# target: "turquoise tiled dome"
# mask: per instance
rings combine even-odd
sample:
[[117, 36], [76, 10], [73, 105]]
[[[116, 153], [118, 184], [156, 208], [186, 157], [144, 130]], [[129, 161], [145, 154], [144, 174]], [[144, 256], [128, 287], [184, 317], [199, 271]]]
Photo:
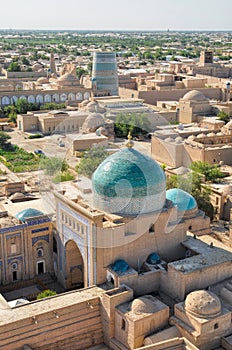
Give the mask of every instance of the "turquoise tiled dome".
[[174, 189], [169, 189], [166, 193], [166, 198], [174, 203], [174, 205], [177, 205], [178, 211], [181, 211], [192, 210], [196, 208], [197, 208], [197, 203], [193, 196], [186, 192], [182, 190], [177, 188], [172, 188]]
[[123, 215], [136, 215], [140, 213], [147, 213], [159, 210], [163, 207], [165, 200], [165, 192], [166, 186], [164, 173], [159, 164], [149, 157], [131, 148], [127, 148], [110, 156], [100, 164], [93, 176], [94, 203], [96, 207], [107, 212], [116, 213]]
[[15, 217], [21, 221], [24, 222], [26, 219], [39, 216], [44, 215], [44, 213], [36, 209], [32, 208], [27, 208], [29, 209], [25, 209], [16, 214]]

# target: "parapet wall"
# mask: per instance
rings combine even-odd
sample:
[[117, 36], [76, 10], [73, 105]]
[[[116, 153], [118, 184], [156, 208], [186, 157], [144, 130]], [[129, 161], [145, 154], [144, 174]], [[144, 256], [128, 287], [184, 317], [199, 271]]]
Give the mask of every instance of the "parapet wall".
[[103, 335], [100, 311], [100, 306], [99, 289], [95, 287], [80, 291], [72, 292], [38, 301], [12, 309], [5, 309], [0, 321], [0, 350], [21, 350], [23, 345], [27, 344], [34, 350], [43, 350], [66, 349], [79, 350], [103, 343]]

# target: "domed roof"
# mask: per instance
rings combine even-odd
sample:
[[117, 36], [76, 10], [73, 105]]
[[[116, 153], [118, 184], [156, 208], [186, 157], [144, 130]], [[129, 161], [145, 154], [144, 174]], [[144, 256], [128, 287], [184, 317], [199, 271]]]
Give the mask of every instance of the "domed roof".
[[156, 253], [152, 253], [148, 256], [147, 261], [148, 263], [153, 265], [158, 264], [162, 263], [161, 262], [160, 256]]
[[191, 91], [190, 91], [183, 96], [183, 100], [188, 101], [192, 100], [197, 101], [206, 101], [207, 99], [202, 93], [197, 90], [193, 90]]
[[232, 120], [228, 122], [225, 126], [226, 128], [231, 129], [232, 129]]
[[113, 263], [111, 267], [113, 271], [118, 272], [124, 272], [128, 270], [129, 269], [129, 265], [124, 260], [120, 259], [118, 260], [117, 260]]
[[211, 133], [207, 134], [208, 137], [214, 137], [216, 134], [213, 132], [209, 132]]
[[86, 109], [90, 112], [96, 112], [97, 108], [97, 103], [94, 101], [92, 101], [88, 103], [86, 107]]
[[69, 73], [64, 73], [66, 74], [61, 75], [59, 79], [57, 80], [62, 81], [69, 81], [78, 80], [73, 74]]
[[36, 217], [39, 216], [44, 215], [44, 213], [36, 209], [32, 208], [27, 208], [29, 209], [25, 209], [16, 214], [15, 217], [19, 220], [23, 222], [27, 219], [30, 218]]
[[201, 138], [207, 136], [203, 133], [201, 133], [196, 136], [197, 138]]
[[63, 85], [76, 85], [78, 84], [79, 86], [79, 81], [77, 77], [70, 73], [65, 73], [65, 74], [58, 78], [59, 83], [61, 83]]
[[134, 299], [131, 305], [131, 312], [134, 314], [151, 314], [155, 312], [156, 312], [156, 308], [155, 304], [152, 300], [152, 297], [150, 296], [143, 296], [136, 299]]
[[41, 77], [37, 79], [37, 83], [40, 84], [44, 84], [49, 83], [49, 79], [45, 77]]
[[169, 137], [164, 140], [167, 142], [174, 142], [174, 139], [173, 138], [169, 136]]
[[93, 129], [95, 129], [105, 124], [105, 120], [103, 116], [101, 114], [95, 113], [90, 113], [83, 123], [82, 128], [83, 132], [96, 131]]
[[140, 213], [147, 213], [162, 209], [165, 202], [165, 176], [163, 171], [156, 161], [132, 148], [127, 148], [115, 153], [104, 160], [99, 166], [93, 175], [93, 185], [95, 206], [102, 210], [113, 213], [119, 213], [122, 215], [136, 215]]
[[188, 193], [182, 190], [177, 188], [172, 188], [174, 189], [169, 189], [166, 193], [166, 198], [174, 203], [174, 205], [178, 205], [177, 206], [178, 211], [182, 211], [191, 210], [195, 208], [197, 208], [197, 203], [193, 196], [192, 196]]
[[203, 290], [199, 290], [193, 292], [188, 295], [185, 301], [185, 310], [191, 314], [198, 317], [203, 318], [211, 318], [220, 315], [221, 311], [221, 303], [219, 298], [213, 293], [209, 291]]
[[195, 138], [195, 136], [194, 135], [190, 135], [189, 137], [188, 135], [188, 140], [194, 140]]

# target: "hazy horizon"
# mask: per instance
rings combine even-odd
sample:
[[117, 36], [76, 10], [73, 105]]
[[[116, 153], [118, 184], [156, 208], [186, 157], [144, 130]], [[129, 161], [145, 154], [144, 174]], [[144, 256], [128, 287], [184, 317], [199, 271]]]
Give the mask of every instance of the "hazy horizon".
[[89, 0], [85, 2], [78, 0], [48, 0], [40, 0], [40, 2], [29, 0], [13, 0], [6, 2], [2, 6], [2, 12], [0, 30], [48, 30], [111, 31], [164, 31], [169, 29], [171, 31], [228, 31], [232, 30], [230, 22], [230, 14], [232, 11], [232, 0], [222, 0], [218, 2], [214, 0], [196, 0], [191, 3], [184, 0], [164, 0], [161, 2], [157, 0], [130, 0], [126, 1], [120, 0], [115, 1], [109, 0], [101, 0], [97, 2], [93, 0]]

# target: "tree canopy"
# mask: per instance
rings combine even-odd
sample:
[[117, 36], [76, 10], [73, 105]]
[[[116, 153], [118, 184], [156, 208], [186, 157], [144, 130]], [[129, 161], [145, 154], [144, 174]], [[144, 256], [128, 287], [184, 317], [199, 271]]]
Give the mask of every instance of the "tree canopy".
[[20, 64], [17, 62], [11, 62], [7, 70], [10, 72], [20, 72], [21, 70]]
[[230, 121], [230, 117], [229, 114], [225, 113], [227, 112], [221, 111], [217, 114], [218, 119], [224, 121], [226, 123]]
[[202, 186], [202, 177], [200, 174], [193, 172], [194, 173], [189, 173], [185, 175], [171, 175], [171, 176], [167, 178], [166, 186], [167, 190], [173, 188], [179, 188], [189, 193], [196, 199], [198, 206], [199, 209], [203, 210], [206, 214], [212, 220], [214, 216], [214, 209], [210, 201], [210, 195], [211, 191], [209, 187], [205, 185]]
[[133, 136], [137, 136], [146, 134], [150, 132], [151, 130], [149, 121], [145, 114], [137, 113], [119, 113], [116, 118], [114, 127], [116, 136], [121, 137], [126, 137], [130, 131]]
[[213, 166], [206, 162], [196, 161], [194, 163], [193, 161], [190, 167], [194, 172], [204, 175], [206, 181], [212, 181], [212, 182], [224, 177], [224, 175], [220, 170], [218, 165], [213, 165]]
[[9, 148], [11, 145], [12, 144], [8, 141], [12, 138], [9, 135], [2, 131], [0, 131], [0, 148], [4, 150], [9, 149]]
[[79, 164], [76, 166], [76, 170], [78, 174], [83, 175], [89, 177], [91, 177], [94, 172], [101, 163], [107, 158], [108, 154], [104, 147], [99, 147], [93, 146], [93, 147], [85, 152], [81, 159]]
[[53, 157], [49, 157], [51, 158], [41, 158], [40, 164], [40, 168], [44, 170], [47, 175], [53, 176], [60, 172], [63, 172], [67, 171], [68, 167], [67, 163], [63, 160], [64, 159]]

